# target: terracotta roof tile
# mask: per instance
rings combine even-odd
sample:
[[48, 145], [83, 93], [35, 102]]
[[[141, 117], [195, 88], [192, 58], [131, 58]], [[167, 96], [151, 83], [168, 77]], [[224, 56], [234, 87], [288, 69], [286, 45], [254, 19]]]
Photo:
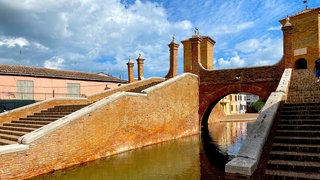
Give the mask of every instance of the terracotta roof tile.
[[16, 75], [21, 76], [42, 77], [52, 78], [67, 79], [82, 80], [89, 81], [110, 82], [120, 83], [124, 83], [127, 81], [110, 76], [101, 75], [97, 74], [83, 72], [79, 72], [63, 70], [59, 70], [44, 68], [32, 67], [26, 66], [8, 65], [0, 64], [0, 75]]
[[[301, 11], [296, 13], [296, 14], [290, 16], [288, 17], [293, 17], [303, 14], [313, 11], [317, 11], [316, 10], [320, 11], [320, 7], [316, 8], [311, 8], [305, 9]], [[283, 18], [282, 20], [286, 19], [287, 18]]]

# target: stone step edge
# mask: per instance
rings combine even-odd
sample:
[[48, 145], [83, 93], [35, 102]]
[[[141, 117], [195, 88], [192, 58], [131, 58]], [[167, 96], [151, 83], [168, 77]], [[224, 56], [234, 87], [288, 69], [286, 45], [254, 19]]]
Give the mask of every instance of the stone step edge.
[[288, 171], [278, 170], [271, 170], [267, 169], [265, 174], [267, 175], [265, 176], [278, 176], [282, 178], [283, 177], [298, 178], [315, 179], [320, 179], [320, 173], [313, 173], [307, 172], [309, 173], [299, 172]]
[[267, 163], [267, 164], [280, 165], [294, 166], [297, 167], [301, 166], [306, 167], [316, 167], [316, 168], [320, 167], [320, 162], [313, 162], [307, 161], [309, 162], [297, 161], [281, 160], [269, 160]]
[[270, 154], [275, 155], [282, 155], [297, 156], [303, 156], [316, 157], [320, 157], [320, 153], [316, 152], [315, 153], [309, 152], [302, 152], [286, 151], [271, 151]]

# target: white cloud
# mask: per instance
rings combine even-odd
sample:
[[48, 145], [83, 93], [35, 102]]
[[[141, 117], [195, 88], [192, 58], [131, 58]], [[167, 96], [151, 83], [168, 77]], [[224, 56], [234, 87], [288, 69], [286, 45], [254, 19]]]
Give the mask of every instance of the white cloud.
[[11, 47], [15, 47], [17, 46], [22, 47], [30, 45], [29, 41], [27, 39], [19, 37], [20, 38], [5, 38], [1, 40], [0, 38], [0, 46], [5, 46], [11, 48]]
[[250, 39], [246, 40], [235, 45], [235, 49], [245, 53], [247, 53], [255, 51], [260, 47], [260, 43], [258, 39]]
[[224, 69], [231, 68], [244, 67], [246, 64], [244, 60], [240, 58], [240, 56], [236, 53], [235, 52], [234, 56], [229, 59], [219, 58], [218, 61], [218, 69]]
[[224, 34], [224, 35], [233, 33], [237, 33], [246, 29], [250, 28], [254, 26], [254, 22], [250, 21], [248, 22], [232, 24], [221, 24], [215, 27], [215, 29], [213, 29], [211, 33], [217, 35], [219, 35]]
[[54, 69], [61, 69], [63, 67], [64, 59], [60, 57], [54, 57], [49, 60], [46, 60], [43, 65], [44, 65], [45, 68]]
[[270, 27], [269, 26], [268, 31], [277, 31], [281, 30], [281, 26], [282, 28], [281, 24], [280, 26], [276, 26]]

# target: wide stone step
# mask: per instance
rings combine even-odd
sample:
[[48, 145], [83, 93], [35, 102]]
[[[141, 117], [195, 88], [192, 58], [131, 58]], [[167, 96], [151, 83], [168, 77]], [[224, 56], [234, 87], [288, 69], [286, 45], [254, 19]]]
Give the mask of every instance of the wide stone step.
[[48, 117], [28, 117], [26, 118], [21, 118], [18, 120], [26, 120], [30, 121], [28, 120], [33, 121], [51, 121], [51, 122], [56, 120], [60, 118]]
[[18, 142], [16, 141], [12, 141], [4, 139], [1, 139], [0, 137], [0, 145], [5, 145], [18, 144]]
[[304, 125], [302, 124], [309, 125], [320, 125], [320, 119], [280, 119], [279, 122], [280, 125], [286, 125], [284, 124], [291, 125]]
[[280, 119], [320, 119], [320, 114], [306, 114], [308, 115], [304, 114], [299, 114], [301, 115], [280, 115]]
[[303, 172], [311, 172], [316, 173], [320, 172], [320, 162], [311, 162], [297, 161], [279, 160], [269, 160], [267, 164], [267, 169], [282, 170], [290, 171]]
[[19, 127], [33, 128], [37, 128], [35, 129], [43, 127], [43, 125], [35, 124], [29, 124], [15, 123], [4, 123], [3, 126]]
[[8, 126], [0, 126], [0, 129], [5, 130], [16, 131], [27, 132], [25, 133], [31, 132], [37, 129], [38, 128], [23, 127]]
[[320, 153], [320, 145], [308, 144], [300, 144], [282, 143], [273, 143], [272, 146], [272, 150], [279, 151], [287, 151], [304, 152], [316, 152]]
[[309, 103], [303, 103], [299, 102], [301, 103], [285, 103], [282, 108], [283, 108], [285, 109], [290, 107], [291, 108], [293, 107], [298, 108], [302, 108], [300, 107], [304, 108], [306, 107], [308, 108], [313, 106], [314, 107], [319, 107], [320, 105], [319, 101], [318, 103], [311, 102]]
[[283, 143], [300, 144], [320, 144], [320, 137], [306, 137], [290, 136], [292, 137], [284, 136], [275, 136], [274, 139], [275, 142], [278, 143]]
[[319, 105], [305, 106], [285, 106], [285, 104], [282, 108], [282, 111], [280, 112], [285, 112], [298, 111], [302, 110], [303, 111], [314, 110], [318, 110], [320, 106], [320, 103]]
[[0, 134], [7, 134], [11, 135], [22, 136], [28, 133], [29, 132], [20, 131], [10, 130], [0, 129]]
[[279, 130], [318, 130], [320, 129], [320, 125], [307, 125], [303, 124], [299, 125], [295, 125], [279, 124], [278, 127]]
[[67, 115], [59, 115], [51, 114], [53, 115], [46, 114], [42, 114], [40, 115], [29, 115], [25, 118], [30, 118], [39, 119], [43, 118], [50, 119], [59, 119]]
[[311, 137], [320, 137], [320, 131], [314, 130], [309, 131], [307, 130], [277, 130], [276, 133], [277, 136], [294, 136]]
[[309, 110], [284, 110], [286, 111], [282, 110], [281, 112], [281, 115], [320, 115], [320, 109], [318, 108], [319, 109]]
[[313, 152], [303, 152], [285, 151], [271, 151], [270, 154], [270, 159], [275, 160], [282, 160], [299, 161], [305, 161], [316, 162], [320, 162], [320, 154], [316, 152], [312, 153]]
[[12, 121], [11, 123], [24, 124], [35, 124], [42, 125], [46, 125], [52, 122], [53, 121], [43, 121], [37, 120], [39, 121], [25, 120], [14, 120], [16, 121]]
[[0, 139], [5, 139], [11, 141], [16, 141], [17, 142], [20, 136], [5, 134], [1, 134], [0, 132]]
[[266, 179], [299, 179], [297, 178], [306, 179], [320, 179], [320, 173], [301, 172], [297, 172], [281, 170], [271, 170], [267, 169], [265, 175], [266, 173]]

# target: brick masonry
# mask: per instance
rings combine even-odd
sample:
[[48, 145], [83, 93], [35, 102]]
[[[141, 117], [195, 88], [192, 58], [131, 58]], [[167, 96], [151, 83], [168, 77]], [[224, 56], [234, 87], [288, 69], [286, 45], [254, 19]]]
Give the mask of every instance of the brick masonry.
[[110, 155], [156, 143], [199, 133], [198, 108], [198, 77], [190, 74], [185, 74], [145, 90], [145, 93], [129, 93], [125, 92], [112, 95], [88, 107], [90, 112], [80, 116], [76, 120], [66, 119], [67, 124], [31, 142], [28, 150], [19, 151], [0, 155], [0, 179], [22, 179], [64, 168]]

